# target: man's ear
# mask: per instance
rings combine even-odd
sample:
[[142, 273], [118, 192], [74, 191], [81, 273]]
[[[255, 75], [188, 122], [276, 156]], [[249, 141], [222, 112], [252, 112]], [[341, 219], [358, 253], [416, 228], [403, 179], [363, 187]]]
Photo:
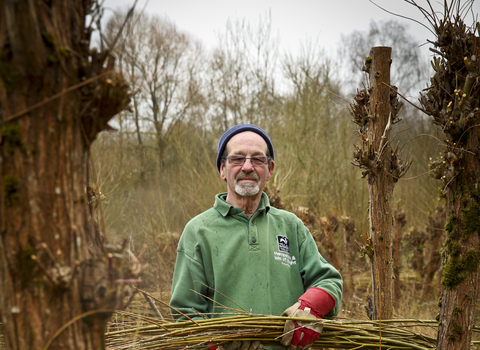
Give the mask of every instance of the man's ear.
[[274, 167], [274, 162], [275, 161], [271, 160], [269, 166], [269, 170], [267, 178], [267, 180], [268, 182], [272, 174]]
[[226, 181], [226, 175], [224, 170], [224, 166], [221, 162], [220, 167], [220, 173], [222, 180]]

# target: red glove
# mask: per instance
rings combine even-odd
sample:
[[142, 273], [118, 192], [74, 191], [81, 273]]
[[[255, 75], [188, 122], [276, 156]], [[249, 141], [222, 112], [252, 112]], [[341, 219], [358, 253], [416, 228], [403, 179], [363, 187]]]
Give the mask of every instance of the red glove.
[[[334, 298], [327, 292], [321, 288], [312, 287], [298, 299], [297, 303], [285, 310], [282, 316], [304, 318], [320, 319], [333, 310], [336, 302]], [[284, 329], [284, 334], [282, 337], [281, 344], [287, 347], [287, 350], [294, 350], [298, 348], [301, 350], [310, 347], [319, 336], [323, 328], [323, 324], [303, 321], [287, 320]]]

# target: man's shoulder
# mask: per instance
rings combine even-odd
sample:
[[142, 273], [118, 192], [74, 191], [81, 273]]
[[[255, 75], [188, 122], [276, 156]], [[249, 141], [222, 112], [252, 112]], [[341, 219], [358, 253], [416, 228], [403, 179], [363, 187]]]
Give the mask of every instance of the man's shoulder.
[[218, 212], [215, 208], [211, 208], [199, 214], [194, 217], [186, 224], [185, 229], [185, 230], [189, 229], [189, 230], [193, 229], [196, 230], [201, 227], [207, 225], [212, 221], [222, 216]]
[[205, 227], [211, 226], [213, 221], [219, 216], [221, 216], [213, 207], [193, 217], [185, 226], [178, 245], [177, 250], [180, 251], [185, 251], [189, 256], [194, 256], [194, 248], [198, 241], [198, 233]]
[[272, 206], [270, 206], [269, 213], [275, 217], [281, 218], [288, 221], [299, 223], [303, 223], [299, 217], [295, 214], [289, 211], [281, 209], [276, 208]]

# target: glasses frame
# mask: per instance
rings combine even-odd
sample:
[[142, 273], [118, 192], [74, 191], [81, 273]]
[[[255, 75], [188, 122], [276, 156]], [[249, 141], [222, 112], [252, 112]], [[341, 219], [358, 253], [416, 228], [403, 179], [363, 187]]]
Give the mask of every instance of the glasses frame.
[[[240, 155], [231, 155], [225, 157], [225, 160], [228, 160], [229, 164], [235, 166], [243, 166], [248, 158], [249, 159], [253, 167], [257, 166], [259, 167], [262, 166], [268, 166], [269, 160], [270, 162], [271, 157], [267, 156], [256, 156], [248, 157]], [[230, 158], [232, 156], [239, 157], [243, 157], [243, 163], [239, 164], [232, 164]], [[258, 157], [263, 157], [267, 158], [267, 159], [266, 163], [261, 162], [261, 164], [254, 164], [254, 160], [255, 162], [256, 158], [258, 162]]]

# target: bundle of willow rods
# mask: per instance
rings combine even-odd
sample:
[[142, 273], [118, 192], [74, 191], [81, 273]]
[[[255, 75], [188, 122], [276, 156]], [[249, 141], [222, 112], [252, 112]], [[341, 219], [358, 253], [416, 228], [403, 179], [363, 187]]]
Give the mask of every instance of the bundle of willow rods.
[[[124, 312], [117, 313], [130, 320], [135, 319], [137, 321], [124, 324], [115, 323], [110, 326], [110, 330], [106, 335], [108, 349], [165, 349], [170, 350], [210, 348], [231, 340], [259, 340], [265, 346], [280, 346], [280, 340], [287, 317], [267, 316], [241, 315], [195, 321], [169, 323], [148, 317]], [[324, 326], [323, 331], [315, 342], [313, 348], [360, 349], [387, 349], [420, 350], [434, 349], [436, 344], [436, 337], [414, 332], [413, 328], [426, 327], [434, 328], [429, 332], [436, 334], [437, 321], [432, 321], [411, 320], [357, 321], [349, 320], [321, 320]], [[291, 318], [297, 320], [312, 321], [303, 319]]]

